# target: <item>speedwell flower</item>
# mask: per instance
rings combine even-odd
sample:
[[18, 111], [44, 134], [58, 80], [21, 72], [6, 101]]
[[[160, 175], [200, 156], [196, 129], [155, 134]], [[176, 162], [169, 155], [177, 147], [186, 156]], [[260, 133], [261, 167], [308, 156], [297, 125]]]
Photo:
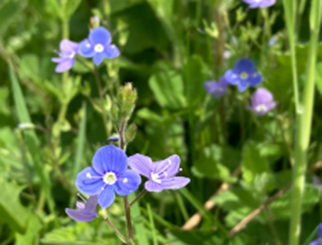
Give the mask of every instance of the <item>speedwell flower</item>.
[[84, 222], [88, 222], [94, 220], [97, 216], [96, 207], [98, 202], [97, 197], [97, 195], [93, 195], [95, 196], [90, 196], [87, 202], [84, 200], [85, 203], [77, 202], [76, 205], [78, 209], [77, 210], [73, 209], [67, 208], [65, 210], [69, 217], [75, 220], [75, 221]]
[[98, 149], [92, 160], [93, 167], [88, 167], [83, 170], [77, 175], [76, 186], [82, 192], [89, 195], [98, 195], [98, 203], [103, 208], [109, 207], [113, 202], [115, 198], [115, 192], [119, 195], [124, 196], [128, 195], [137, 189], [141, 182], [139, 174], [132, 170], [127, 170], [127, 157], [123, 150], [112, 145], [108, 145]]
[[321, 245], [322, 243], [322, 223], [321, 223], [318, 228], [318, 234], [319, 238], [316, 240], [310, 243], [309, 245]]
[[275, 4], [276, 0], [244, 0], [242, 1], [248, 4], [249, 4], [249, 8], [262, 8], [269, 7]]
[[104, 57], [110, 59], [117, 57], [120, 53], [117, 47], [116, 46], [111, 44], [112, 39], [110, 34], [108, 30], [103, 27], [97, 27], [90, 32], [89, 37], [88, 39], [82, 41], [79, 45], [79, 54], [80, 54], [85, 57], [89, 58], [93, 58], [95, 65], [98, 65], [102, 63]]
[[187, 185], [190, 181], [190, 179], [185, 177], [175, 177], [176, 174], [182, 170], [179, 167], [180, 163], [180, 159], [178, 155], [173, 155], [168, 158], [167, 159], [155, 162], [152, 162], [151, 158], [140, 154], [136, 154], [128, 158], [130, 168], [141, 174], [149, 179], [145, 184], [145, 189], [150, 192], [159, 192], [165, 189], [178, 189], [183, 187]]
[[58, 53], [60, 57], [58, 58], [52, 58], [52, 61], [59, 64], [56, 67], [55, 71], [58, 73], [64, 72], [65, 71], [71, 69], [75, 62], [75, 57], [78, 52], [78, 43], [76, 43], [66, 39], [65, 39], [60, 42], [60, 51], [62, 52], [56, 52]]
[[273, 100], [273, 96], [270, 91], [267, 90], [263, 88], [258, 88], [253, 94], [251, 100], [251, 106], [248, 108], [251, 110], [258, 116], [262, 116], [266, 114], [270, 111], [276, 107], [277, 103]]
[[220, 78], [218, 82], [213, 81], [209, 81], [205, 83], [205, 88], [207, 92], [217, 98], [219, 98], [223, 96], [226, 93], [228, 85], [229, 85], [226, 80], [222, 77], [223, 78]]
[[235, 85], [238, 85], [238, 88], [240, 92], [242, 92], [246, 90], [248, 86], [255, 86], [262, 82], [262, 77], [259, 73], [255, 72], [255, 65], [253, 61], [249, 59], [245, 58], [242, 58], [235, 63], [235, 65], [234, 69], [230, 70], [229, 70], [225, 73], [224, 77], [228, 83]]

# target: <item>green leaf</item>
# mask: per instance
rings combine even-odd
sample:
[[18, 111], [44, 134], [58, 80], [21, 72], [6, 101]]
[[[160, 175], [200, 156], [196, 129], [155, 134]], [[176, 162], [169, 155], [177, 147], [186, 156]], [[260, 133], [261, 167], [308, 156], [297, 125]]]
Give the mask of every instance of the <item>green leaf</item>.
[[82, 1], [80, 0], [68, 0], [66, 4], [66, 12], [68, 13], [66, 13], [69, 19], [71, 17], [79, 6]]
[[23, 79], [33, 79], [38, 77], [39, 73], [39, 61], [37, 56], [33, 54], [26, 54], [28, 55], [24, 55], [19, 63], [19, 74], [22, 80]]
[[22, 188], [15, 184], [8, 182], [3, 181], [5, 180], [0, 180], [1, 191], [0, 206], [0, 213], [1, 221], [2, 221], [10, 225], [11, 229], [20, 233], [24, 233], [26, 228], [27, 220], [28, 222], [29, 211], [24, 207], [20, 204], [19, 195], [20, 191], [21, 193]]
[[[212, 230], [210, 231], [185, 231], [178, 229], [171, 229], [168, 231], [180, 241], [185, 242], [182, 244], [191, 245], [195, 245], [199, 244], [206, 245], [223, 244], [224, 239], [220, 237], [219, 233]], [[171, 239], [171, 242], [168, 244], [175, 244], [173, 243], [177, 241]]]
[[13, 0], [9, 1], [5, 1], [7, 2], [3, 5], [0, 5], [0, 36], [3, 36], [4, 33], [10, 24], [12, 20], [14, 20], [16, 16], [20, 11], [22, 3], [22, 1], [16, 1]]
[[319, 226], [320, 228], [320, 224], [318, 225], [317, 226], [308, 237], [302, 245], [308, 245], [317, 237]]
[[254, 142], [248, 142], [243, 146], [242, 167], [243, 179], [248, 183], [253, 183], [255, 179], [256, 175], [267, 172], [269, 172], [268, 166], [266, 160], [261, 155]]
[[42, 226], [38, 218], [34, 215], [32, 215], [29, 220], [27, 226], [26, 232], [23, 234], [16, 233], [16, 238], [15, 245], [22, 245], [31, 244], [35, 244], [37, 239], [39, 235], [38, 233], [42, 227]]
[[168, 72], [163, 72], [153, 75], [149, 80], [149, 85], [155, 96], [160, 106], [165, 107], [172, 109], [181, 109], [185, 107], [186, 103], [185, 103], [183, 83], [182, 78], [179, 74], [174, 71], [170, 71]]
[[[24, 136], [25, 142], [32, 159], [38, 175], [41, 180], [42, 187], [45, 191], [48, 204], [51, 212], [54, 214], [54, 208], [55, 204], [54, 204], [51, 192], [49, 178], [47, 173], [44, 167], [43, 162], [40, 155], [41, 150], [40, 149], [40, 143], [34, 130], [30, 129], [31, 130], [24, 131]], [[12, 87], [15, 106], [19, 121], [19, 123], [31, 123], [31, 119], [27, 109], [21, 89], [17, 79], [11, 67], [9, 67], [10, 80]]]
[[111, 12], [113, 14], [120, 12], [128, 8], [131, 8], [132, 6], [143, 2], [145, 0], [121, 0], [123, 1], [115, 0], [110, 0]]

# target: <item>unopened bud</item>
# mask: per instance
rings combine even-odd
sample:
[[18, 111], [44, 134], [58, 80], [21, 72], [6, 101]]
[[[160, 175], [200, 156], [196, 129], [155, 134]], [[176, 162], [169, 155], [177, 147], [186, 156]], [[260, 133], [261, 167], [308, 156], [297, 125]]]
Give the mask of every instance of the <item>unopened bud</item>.
[[90, 18], [90, 21], [91, 29], [94, 29], [100, 26], [100, 20], [98, 16], [94, 16]]
[[125, 134], [125, 138], [127, 143], [131, 142], [135, 138], [137, 130], [137, 128], [136, 124], [133, 123], [129, 125], [127, 129]]
[[125, 85], [119, 88], [118, 95], [118, 103], [120, 107], [120, 113], [121, 118], [129, 118], [131, 115], [135, 106], [135, 103], [137, 99], [137, 91], [134, 87], [133, 89], [132, 83], [126, 83]]

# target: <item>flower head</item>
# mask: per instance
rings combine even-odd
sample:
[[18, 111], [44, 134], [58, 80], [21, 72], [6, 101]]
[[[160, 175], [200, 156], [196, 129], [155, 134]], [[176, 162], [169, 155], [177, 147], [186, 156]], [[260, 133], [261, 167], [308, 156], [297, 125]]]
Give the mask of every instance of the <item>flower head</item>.
[[244, 0], [242, 1], [248, 4], [249, 4], [249, 8], [262, 8], [269, 7], [275, 4], [276, 0]]
[[258, 116], [262, 116], [266, 114], [270, 111], [275, 108], [277, 104], [273, 99], [273, 95], [267, 90], [263, 88], [258, 88], [253, 94], [251, 100], [251, 106], [248, 108], [251, 110]]
[[152, 162], [151, 158], [140, 154], [136, 154], [128, 158], [130, 168], [141, 174], [149, 179], [145, 184], [145, 189], [150, 192], [159, 192], [165, 189], [178, 189], [183, 187], [187, 185], [190, 181], [190, 179], [185, 177], [173, 177], [182, 170], [179, 167], [180, 163], [180, 159], [178, 155], [173, 155], [168, 158], [167, 159], [155, 162]]
[[115, 192], [119, 195], [124, 196], [133, 192], [137, 189], [141, 182], [139, 174], [132, 170], [127, 170], [127, 157], [123, 150], [112, 145], [108, 145], [98, 149], [92, 160], [93, 167], [88, 167], [84, 169], [77, 175], [76, 186], [82, 192], [89, 195], [98, 195], [98, 203], [103, 208], [109, 207], [113, 202], [115, 198]]
[[93, 195], [95, 196], [90, 196], [87, 202], [84, 200], [85, 203], [77, 202], [76, 205], [78, 209], [77, 210], [73, 209], [66, 208], [65, 211], [69, 217], [75, 220], [75, 221], [84, 222], [88, 222], [94, 220], [97, 216], [96, 208], [97, 204], [97, 195]]
[[224, 77], [228, 83], [235, 85], [238, 85], [238, 88], [240, 92], [242, 92], [246, 90], [248, 86], [255, 86], [260, 83], [261, 83], [262, 79], [262, 77], [259, 73], [255, 72], [255, 65], [253, 61], [249, 59], [245, 58], [242, 58], [235, 63], [235, 65], [234, 69], [230, 70], [229, 70], [225, 73]]
[[117, 57], [120, 53], [117, 47], [116, 46], [111, 44], [112, 39], [110, 34], [108, 30], [103, 27], [97, 27], [90, 32], [89, 37], [88, 39], [82, 41], [79, 45], [79, 53], [83, 56], [89, 58], [93, 58], [94, 64], [98, 65], [102, 63], [104, 57], [110, 59]]
[[58, 73], [64, 72], [65, 71], [71, 69], [75, 62], [75, 57], [78, 52], [78, 43], [76, 43], [66, 39], [65, 39], [60, 42], [60, 52], [56, 52], [58, 53], [60, 57], [58, 58], [52, 58], [52, 61], [59, 64], [56, 67], [55, 71]]
[[321, 223], [318, 228], [318, 232], [317, 232], [319, 237], [318, 239], [310, 243], [309, 245], [322, 245], [322, 223]]
[[229, 84], [224, 78], [223, 76], [222, 78], [220, 78], [218, 82], [213, 81], [209, 81], [205, 83], [205, 88], [207, 92], [217, 98], [219, 98], [223, 96], [226, 92]]

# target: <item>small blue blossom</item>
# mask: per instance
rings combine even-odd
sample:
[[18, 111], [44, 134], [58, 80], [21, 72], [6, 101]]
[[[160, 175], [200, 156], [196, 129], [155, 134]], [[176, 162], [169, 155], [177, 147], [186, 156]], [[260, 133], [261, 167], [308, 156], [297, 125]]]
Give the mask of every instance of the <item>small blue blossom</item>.
[[98, 203], [103, 208], [109, 207], [115, 199], [115, 192], [121, 196], [125, 196], [135, 191], [139, 186], [141, 182], [141, 179], [138, 173], [132, 170], [127, 170], [127, 157], [123, 150], [112, 145], [108, 145], [98, 149], [92, 160], [93, 167], [88, 167], [84, 169], [77, 175], [76, 186], [80, 191], [88, 195], [98, 195]]
[[269, 43], [269, 47], [271, 47], [275, 45], [277, 41], [277, 36], [274, 36], [270, 38]]
[[266, 114], [270, 111], [276, 107], [277, 103], [273, 100], [273, 96], [271, 92], [263, 88], [258, 88], [253, 94], [251, 98], [251, 106], [248, 108], [252, 111], [258, 116], [262, 116]]
[[205, 88], [207, 92], [217, 98], [221, 98], [226, 92], [229, 84], [224, 78], [223, 76], [222, 78], [220, 78], [218, 82], [213, 81], [209, 81], [205, 83]]
[[56, 67], [55, 71], [58, 73], [60, 73], [68, 70], [71, 69], [75, 62], [75, 57], [78, 52], [78, 43], [76, 43], [66, 39], [65, 39], [60, 42], [60, 51], [62, 52], [56, 52], [58, 53], [60, 57], [58, 58], [52, 58], [52, 61], [59, 64]]
[[322, 245], [322, 223], [321, 223], [318, 228], [318, 232], [317, 232], [319, 237], [318, 239], [310, 243], [309, 245]]
[[234, 69], [230, 70], [229, 70], [225, 73], [224, 77], [228, 83], [235, 85], [238, 85], [238, 88], [240, 92], [242, 92], [246, 90], [248, 86], [255, 86], [262, 82], [262, 76], [257, 72], [255, 72], [255, 65], [253, 61], [249, 59], [245, 58], [242, 58], [235, 63], [235, 65]]
[[84, 40], [79, 44], [79, 48], [78, 50], [80, 55], [81, 55], [88, 58], [93, 58], [93, 62], [94, 62], [96, 66], [101, 64], [103, 60], [103, 58], [111, 59], [119, 56], [120, 52], [116, 46], [111, 44], [112, 39], [110, 34], [108, 30], [103, 27], [97, 27], [90, 32], [89, 37], [88, 39]]
[[276, 0], [241, 0], [244, 2], [248, 4], [249, 4], [249, 8], [262, 8], [269, 7], [275, 4]]
[[88, 222], [94, 220], [97, 216], [96, 207], [98, 202], [97, 195], [93, 195], [95, 196], [90, 196], [88, 200], [87, 201], [83, 199], [84, 203], [78, 202], [77, 201], [76, 205], [78, 209], [77, 210], [68, 208], [65, 209], [65, 211], [69, 217], [76, 221], [83, 222]]

